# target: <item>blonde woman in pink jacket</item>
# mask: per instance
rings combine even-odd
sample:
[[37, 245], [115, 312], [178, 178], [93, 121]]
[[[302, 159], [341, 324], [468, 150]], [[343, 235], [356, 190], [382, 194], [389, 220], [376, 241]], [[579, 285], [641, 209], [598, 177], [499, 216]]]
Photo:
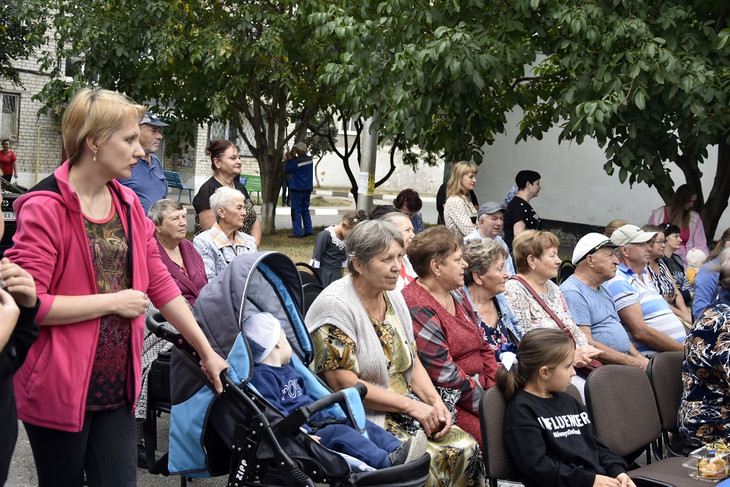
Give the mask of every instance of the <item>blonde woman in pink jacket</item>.
[[142, 345], [147, 294], [152, 302], [200, 354], [202, 370], [221, 392], [220, 373], [227, 368], [226, 362], [210, 346], [160, 258], [152, 221], [147, 218], [136, 195], [115, 180], [129, 177], [138, 157], [144, 154], [139, 141], [139, 121], [146, 110], [115, 92], [84, 89], [77, 93], [64, 113], [62, 133], [69, 160], [15, 202], [18, 225], [13, 247], [5, 255], [33, 275], [40, 306], [36, 317], [41, 332], [14, 378], [19, 418], [23, 421], [33, 452], [40, 486], [59, 485], [82, 485], [85, 471], [89, 486], [135, 486], [137, 468], [136, 427], [133, 410], [140, 391]]

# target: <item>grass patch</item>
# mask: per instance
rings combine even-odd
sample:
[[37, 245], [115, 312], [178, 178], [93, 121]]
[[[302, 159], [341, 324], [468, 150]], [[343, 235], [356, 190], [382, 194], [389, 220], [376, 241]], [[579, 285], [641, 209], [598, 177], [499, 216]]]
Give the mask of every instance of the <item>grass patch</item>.
[[315, 207], [340, 207], [344, 206], [346, 207], [352, 205], [352, 201], [348, 199], [336, 198], [319, 196], [315, 196], [310, 199], [310, 206]]
[[291, 233], [291, 229], [285, 229], [277, 230], [273, 235], [264, 235], [259, 250], [272, 250], [280, 252], [290, 257], [295, 263], [300, 262], [310, 263], [314, 246], [315, 238], [325, 227], [321, 226], [314, 228], [314, 235], [308, 237], [297, 239], [287, 238]]

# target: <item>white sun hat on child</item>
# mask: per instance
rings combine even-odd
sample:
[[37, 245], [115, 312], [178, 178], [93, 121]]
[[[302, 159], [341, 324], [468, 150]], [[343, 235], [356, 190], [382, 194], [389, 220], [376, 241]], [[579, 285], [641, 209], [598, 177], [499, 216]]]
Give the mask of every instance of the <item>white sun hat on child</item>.
[[268, 312], [263, 312], [250, 315], [244, 319], [243, 326], [243, 331], [248, 341], [249, 347], [251, 350], [253, 359], [255, 363], [260, 363], [272, 352], [279, 340], [281, 332], [281, 325], [278, 319]]

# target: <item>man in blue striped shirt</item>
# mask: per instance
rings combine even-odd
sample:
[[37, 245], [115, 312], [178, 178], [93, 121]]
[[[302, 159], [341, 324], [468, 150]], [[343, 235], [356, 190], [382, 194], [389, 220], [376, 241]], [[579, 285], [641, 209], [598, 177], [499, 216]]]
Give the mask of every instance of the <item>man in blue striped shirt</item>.
[[607, 286], [613, 297], [620, 318], [634, 345], [641, 353], [646, 355], [662, 351], [682, 350], [686, 334], [683, 324], [674, 314], [668, 304], [655, 288], [646, 269], [649, 255], [649, 243], [657, 233], [645, 232], [635, 225], [627, 224], [617, 229], [611, 236], [612, 243], [618, 246], [618, 255], [619, 263], [615, 277], [608, 282]]

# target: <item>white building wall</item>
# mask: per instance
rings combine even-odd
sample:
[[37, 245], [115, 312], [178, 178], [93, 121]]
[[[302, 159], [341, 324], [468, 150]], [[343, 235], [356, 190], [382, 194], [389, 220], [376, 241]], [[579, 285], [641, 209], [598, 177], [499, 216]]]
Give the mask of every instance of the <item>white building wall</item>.
[[[508, 134], [497, 137], [493, 145], [485, 147], [485, 157], [478, 174], [476, 192], [480, 202], [491, 200], [502, 201], [514, 183], [514, 177], [519, 170], [530, 169], [538, 171], [541, 175], [541, 194], [531, 202], [539, 216], [547, 219], [592, 224], [602, 226], [614, 219], [622, 219], [640, 225], [646, 224], [651, 210], [664, 204], [656, 190], [642, 183], [631, 186], [619, 182], [616, 171], [613, 176], [608, 176], [603, 169], [606, 159], [603, 152], [594, 140], [587, 140], [581, 145], [565, 142], [557, 144], [559, 129], [550, 130], [542, 140], [514, 143], [518, 132], [519, 114], [512, 113], [508, 117]], [[715, 146], [708, 151], [709, 160], [703, 164], [703, 191], [706, 195], [711, 188], [716, 165], [717, 151]], [[716, 238], [730, 225], [730, 213], [726, 211], [719, 223]], [[683, 174], [678, 169], [671, 173], [677, 185], [684, 183]]]
[[[396, 169], [387, 181], [375, 190], [376, 193], [384, 191], [393, 191], [398, 192], [407, 187], [427, 194], [435, 194], [442, 182], [443, 174], [443, 164], [428, 168], [425, 164], [420, 165], [415, 173], [411, 167], [403, 166], [400, 152], [395, 154]], [[319, 183], [322, 187], [333, 188], [345, 188], [349, 191], [350, 183], [341, 160], [335, 153], [328, 153], [317, 166], [316, 170]], [[383, 146], [377, 151], [376, 166], [376, 182], [383, 178], [390, 168], [390, 146]], [[357, 179], [360, 170], [354, 153], [348, 164]]]

